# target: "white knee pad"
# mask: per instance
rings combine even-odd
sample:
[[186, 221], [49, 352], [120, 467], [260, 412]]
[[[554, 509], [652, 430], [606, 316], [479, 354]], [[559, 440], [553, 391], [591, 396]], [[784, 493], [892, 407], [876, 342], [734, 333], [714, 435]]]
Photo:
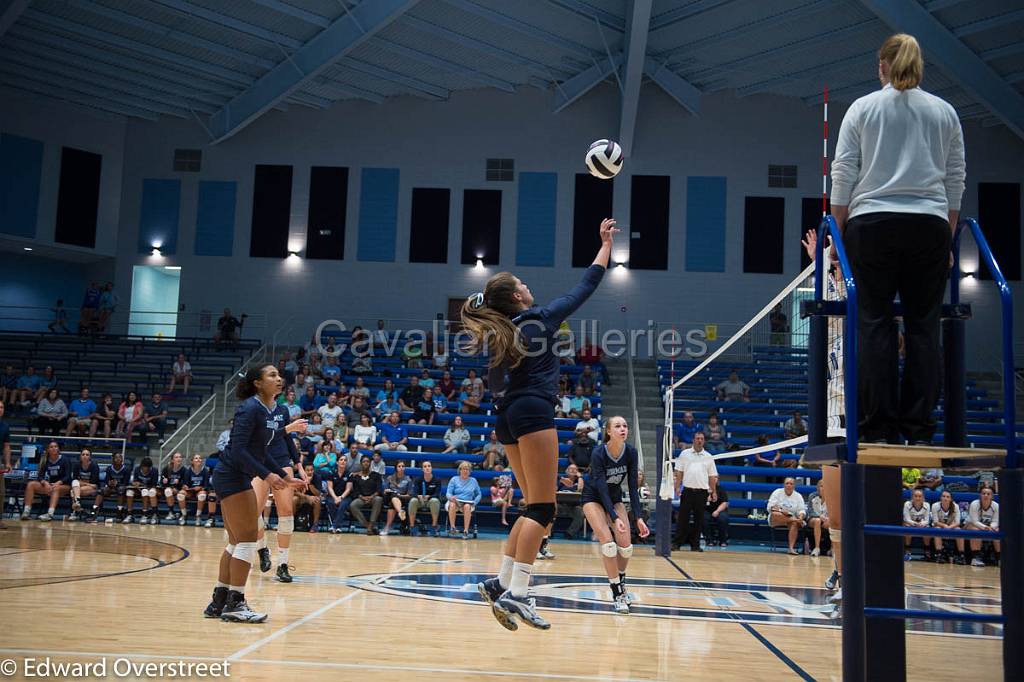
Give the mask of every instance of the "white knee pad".
[[149, 498], [150, 497], [155, 499], [156, 498], [158, 493], [156, 488], [150, 488], [148, 491]]
[[176, 497], [179, 502], [181, 502], [185, 501], [187, 496], [184, 492], [179, 492]]
[[226, 545], [225, 550], [226, 553], [233, 556], [235, 549], [235, 545], [229, 543], [229, 544]]
[[829, 537], [833, 543], [841, 543], [841, 529], [829, 528]]
[[256, 542], [239, 542], [234, 548], [232, 555], [233, 558], [247, 563], [252, 564], [254, 555], [256, 554], [257, 544]]
[[630, 545], [625, 547], [618, 547], [617, 551], [620, 556], [625, 559], [629, 559], [633, 554], [633, 547], [634, 546]]
[[76, 479], [71, 481], [71, 487], [74, 492], [77, 492], [81, 485], [80, 481]]
[[174, 492], [172, 488], [168, 487], [164, 489], [164, 496], [167, 497], [172, 497], [172, 496]]
[[264, 518], [261, 513], [261, 515], [259, 515], [257, 521], [258, 529], [261, 530], [265, 530], [266, 526], [266, 523]]
[[135, 490], [130, 488], [125, 491], [126, 498], [131, 499], [135, 497]]
[[294, 529], [294, 516], [283, 516], [279, 517], [277, 530], [278, 534], [291, 534]]
[[613, 542], [603, 543], [601, 546], [601, 552], [603, 556], [610, 558], [615, 557], [618, 551], [616, 543], [612, 541]]
[[197, 494], [197, 501], [201, 503], [207, 500], [207, 495], [205, 492], [201, 492]]

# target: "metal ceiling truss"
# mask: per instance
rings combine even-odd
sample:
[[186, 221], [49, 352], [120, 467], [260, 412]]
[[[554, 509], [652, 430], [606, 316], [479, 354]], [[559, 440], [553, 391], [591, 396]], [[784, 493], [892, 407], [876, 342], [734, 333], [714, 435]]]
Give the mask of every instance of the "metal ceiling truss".
[[81, 94], [45, 83], [41, 83], [32, 79], [14, 75], [9, 75], [0, 70], [0, 84], [42, 95], [60, 101], [65, 101], [101, 110], [110, 113], [139, 118], [151, 121], [157, 121], [159, 117], [156, 113], [135, 107], [124, 107], [111, 103], [102, 96], [94, 97]]

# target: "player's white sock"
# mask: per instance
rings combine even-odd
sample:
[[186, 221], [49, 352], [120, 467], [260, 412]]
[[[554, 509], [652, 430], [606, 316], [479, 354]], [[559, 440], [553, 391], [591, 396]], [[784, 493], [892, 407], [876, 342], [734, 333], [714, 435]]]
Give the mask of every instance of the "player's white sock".
[[222, 581], [217, 581], [215, 585], [215, 588], [230, 588], [230, 586], [226, 583], [220, 582]]
[[513, 566], [515, 562], [514, 558], [503, 554], [501, 567], [497, 577], [498, 577], [499, 584], [503, 589], [508, 589], [511, 581]]
[[279, 564], [287, 564], [288, 562], [289, 548], [279, 548], [278, 552], [279, 560]]
[[514, 597], [524, 598], [527, 596], [533, 565], [526, 563], [514, 562], [513, 565], [509, 589]]
[[265, 535], [264, 536], [258, 539], [257, 542], [257, 548], [258, 550], [265, 549], [267, 546]]
[[48, 513], [51, 515], [55, 514], [55, 507], [52, 507], [52, 506], [48, 508]]

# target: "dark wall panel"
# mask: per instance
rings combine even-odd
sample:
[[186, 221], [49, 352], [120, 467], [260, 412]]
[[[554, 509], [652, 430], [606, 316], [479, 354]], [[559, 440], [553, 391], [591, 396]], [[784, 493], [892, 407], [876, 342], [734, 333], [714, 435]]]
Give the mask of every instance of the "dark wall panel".
[[[802, 271], [812, 262], [800, 242], [808, 230], [817, 230], [822, 218], [822, 206], [820, 197], [815, 198], [803, 198], [801, 204], [801, 219], [799, 233], [796, 243], [792, 248], [798, 248], [800, 252], [800, 270]], [[826, 202], [827, 210], [830, 210], [830, 202]], [[786, 248], [791, 248], [788, 244]]]
[[313, 166], [310, 172], [310, 200], [307, 227], [306, 258], [340, 260], [344, 258], [348, 181], [349, 169], [345, 167], [335, 167]]
[[255, 171], [250, 250], [250, 257], [267, 257], [284, 258], [288, 256], [288, 244], [293, 168], [289, 165], [255, 165]]
[[746, 197], [745, 202], [744, 229], [744, 272], [749, 273], [780, 274], [784, 272], [784, 247], [785, 203], [783, 198], [773, 197]]
[[[1001, 271], [1006, 279], [1019, 281], [1021, 277], [1021, 188], [1019, 183], [979, 183], [978, 188], [979, 223]], [[979, 266], [979, 277], [983, 279], [992, 279], [991, 274], [982, 260]]]
[[572, 267], [587, 267], [593, 262], [593, 258], [600, 246], [599, 225], [604, 218], [612, 217], [614, 180], [602, 180], [587, 174], [577, 174], [575, 180], [572, 257]]
[[632, 177], [629, 234], [629, 269], [642, 269], [666, 270], [668, 263], [668, 238], [670, 207], [670, 176], [637, 175]]
[[62, 153], [56, 219], [55, 240], [58, 243], [95, 248], [102, 161], [101, 155], [82, 150], [64, 147]]
[[479, 256], [485, 265], [497, 265], [500, 261], [501, 206], [503, 192], [499, 190], [465, 190], [464, 195], [461, 264], [473, 265]]
[[413, 188], [410, 225], [409, 261], [424, 263], [446, 263], [448, 252], [450, 208], [450, 190], [445, 188]]

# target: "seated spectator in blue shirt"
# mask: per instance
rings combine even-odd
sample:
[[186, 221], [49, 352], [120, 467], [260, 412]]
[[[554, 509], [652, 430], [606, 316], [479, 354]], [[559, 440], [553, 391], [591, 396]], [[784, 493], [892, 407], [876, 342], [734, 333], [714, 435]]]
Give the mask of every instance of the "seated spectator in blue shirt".
[[36, 392], [34, 399], [37, 402], [47, 395], [49, 390], [57, 388], [58, 381], [51, 366], [46, 366], [43, 375], [39, 377], [39, 387]]
[[397, 404], [397, 392], [391, 378], [385, 380], [384, 387], [376, 393], [375, 404], [393, 401]]
[[392, 398], [391, 399], [379, 402], [374, 409], [375, 415], [378, 419], [385, 420], [387, 419], [391, 412], [401, 412], [401, 406], [396, 399]]
[[150, 402], [145, 407], [145, 419], [149, 431], [156, 433], [161, 442], [164, 438], [167, 425], [168, 409], [166, 403], [163, 402], [162, 395], [158, 393], [154, 393]]
[[65, 436], [71, 436], [73, 432], [77, 431], [80, 435], [84, 432], [91, 426], [92, 420], [97, 411], [97, 406], [95, 402], [89, 398], [89, 388], [82, 388], [78, 399], [72, 400], [68, 407], [69, 414]]
[[682, 423], [673, 424], [673, 434], [676, 448], [686, 449], [692, 447], [695, 433], [703, 430], [703, 426], [695, 420], [692, 412], [684, 412]]
[[312, 464], [315, 471], [328, 473], [336, 469], [338, 460], [338, 454], [334, 451], [334, 441], [322, 440], [317, 447], [317, 453], [313, 460]]
[[400, 415], [397, 410], [390, 413], [387, 420], [381, 423], [379, 427], [380, 442], [373, 448], [378, 451], [388, 450], [403, 451], [407, 451], [408, 434], [406, 426], [400, 423]]
[[440, 386], [435, 385], [432, 389], [432, 400], [434, 405], [435, 413], [440, 414], [448, 413], [448, 400], [443, 394]]
[[322, 396], [318, 395], [313, 386], [308, 386], [304, 395], [300, 398], [299, 403], [301, 410], [301, 416], [310, 420], [313, 415], [317, 413], [318, 409], [328, 401]]
[[446, 507], [449, 518], [449, 535], [454, 536], [459, 535], [455, 528], [456, 515], [460, 510], [463, 514], [463, 530], [461, 535], [463, 539], [469, 539], [469, 532], [472, 514], [482, 496], [478, 481], [470, 475], [472, 468], [469, 462], [463, 461], [458, 466], [459, 475], [449, 480], [446, 493], [447, 502]]
[[15, 397], [17, 389], [18, 377], [14, 371], [13, 365], [7, 364], [4, 372], [0, 377], [0, 402], [4, 403], [11, 402], [15, 402]]
[[434, 380], [431, 377], [428, 369], [423, 369], [419, 379], [419, 385], [424, 388], [432, 388], [435, 384]]
[[23, 407], [27, 407], [31, 404], [40, 388], [41, 382], [41, 378], [35, 374], [34, 366], [28, 366], [24, 374], [19, 377], [16, 384], [16, 395], [14, 402]]
[[332, 386], [336, 386], [340, 382], [341, 372], [341, 368], [338, 366], [336, 357], [328, 357], [326, 362], [321, 369], [325, 384]]

